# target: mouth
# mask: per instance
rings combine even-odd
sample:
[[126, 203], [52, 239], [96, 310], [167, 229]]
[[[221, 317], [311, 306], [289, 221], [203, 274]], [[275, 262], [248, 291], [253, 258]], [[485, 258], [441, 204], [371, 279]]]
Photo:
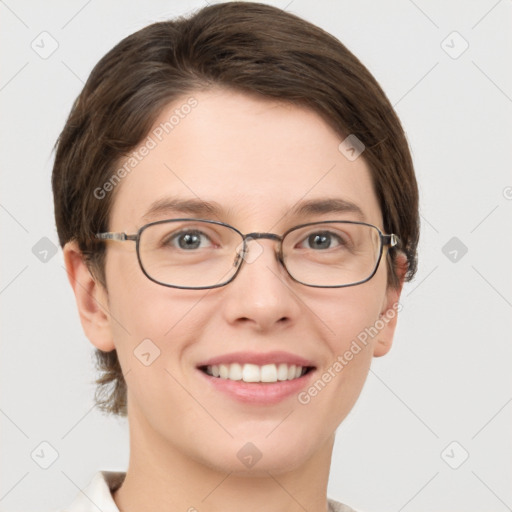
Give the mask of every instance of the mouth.
[[316, 374], [317, 367], [310, 360], [285, 352], [274, 351], [270, 353], [240, 352], [222, 355], [199, 363], [196, 368], [206, 385], [235, 401], [249, 405], [266, 405], [277, 404], [296, 395], [309, 384]]
[[247, 363], [243, 364], [234, 362], [236, 363], [224, 364], [205, 365], [198, 367], [202, 372], [211, 377], [233, 381], [242, 381], [248, 383], [274, 383], [299, 379], [316, 368], [313, 366], [306, 366], [283, 363], [275, 364], [275, 363], [260, 365]]

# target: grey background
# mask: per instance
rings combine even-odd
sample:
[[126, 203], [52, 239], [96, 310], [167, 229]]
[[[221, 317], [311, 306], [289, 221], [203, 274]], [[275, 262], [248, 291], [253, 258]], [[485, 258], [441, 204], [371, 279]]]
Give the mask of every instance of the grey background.
[[[278, 0], [269, 3], [289, 10], [330, 31], [352, 50], [378, 79], [397, 110], [410, 141], [421, 191], [422, 226], [419, 273], [413, 282], [405, 286], [395, 346], [387, 356], [375, 361], [359, 402], [338, 431], [328, 495], [365, 511], [512, 510], [512, 467], [510, 426], [512, 412], [510, 320], [512, 304], [511, 251], [512, 215], [511, 135], [512, 127], [512, 1], [332, 1]], [[128, 459], [128, 431], [126, 421], [102, 416], [93, 406], [93, 349], [81, 330], [72, 292], [65, 275], [61, 250], [51, 253], [57, 244], [50, 182], [54, 143], [63, 126], [70, 107], [95, 63], [121, 38], [154, 21], [168, 19], [205, 4], [201, 1], [101, 2], [94, 0], [40, 2], [0, 0], [0, 42], [1, 162], [0, 217], [2, 233], [0, 288], [2, 340], [0, 354], [1, 372], [0, 424], [1, 432], [0, 506], [2, 511], [47, 511], [70, 503], [98, 469], [125, 470]], [[51, 49], [52, 38], [59, 44], [54, 54], [39, 56]], [[52, 450], [41, 442], [49, 443], [59, 456], [50, 466]]]

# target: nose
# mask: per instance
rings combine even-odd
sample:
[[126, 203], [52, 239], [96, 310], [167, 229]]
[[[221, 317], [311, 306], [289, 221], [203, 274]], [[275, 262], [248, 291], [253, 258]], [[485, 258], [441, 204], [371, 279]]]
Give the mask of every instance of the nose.
[[[257, 232], [247, 236], [246, 243], [246, 253], [241, 255], [244, 259], [235, 279], [225, 287], [225, 300], [223, 300], [223, 310], [226, 320], [230, 323], [247, 324], [259, 331], [267, 331], [278, 325], [292, 324], [298, 317], [301, 308], [295, 290], [295, 285], [280, 262], [278, 256], [276, 240], [280, 240], [277, 235], [261, 237], [256, 236]], [[267, 241], [262, 238], [272, 238]]]

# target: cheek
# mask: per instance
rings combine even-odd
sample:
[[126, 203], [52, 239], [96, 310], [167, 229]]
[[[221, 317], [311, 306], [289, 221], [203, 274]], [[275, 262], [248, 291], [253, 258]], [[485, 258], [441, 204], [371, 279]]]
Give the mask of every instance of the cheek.
[[159, 416], [166, 410], [165, 403], [172, 410], [177, 408], [181, 411], [186, 404], [186, 397], [179, 383], [184, 382], [178, 370], [196, 331], [194, 309], [189, 300], [180, 300], [175, 295], [179, 290], [166, 289], [147, 280], [140, 286], [128, 285], [112, 297], [113, 331], [114, 340], [121, 367], [132, 399], [148, 418], [155, 414]]
[[177, 299], [171, 300], [176, 291], [172, 289], [168, 289], [150, 281], [142, 272], [138, 264], [134, 250], [132, 254], [114, 254], [108, 263], [107, 269], [109, 278], [108, 283], [109, 307], [113, 337], [121, 364], [124, 371], [128, 371], [132, 366], [134, 362], [141, 363], [136, 359], [138, 352], [146, 349], [153, 354], [161, 353], [163, 348], [162, 341], [164, 333], [170, 331], [180, 318], [186, 314], [185, 305]]
[[321, 302], [321, 306], [316, 312], [328, 335], [330, 349], [338, 354], [346, 350], [350, 346], [352, 341], [355, 340], [378, 320], [382, 304], [384, 287], [379, 284], [378, 279], [372, 280], [361, 285], [340, 290], [337, 295]]
[[372, 338], [368, 333], [378, 317], [379, 308], [374, 293], [359, 293], [351, 296], [350, 301], [340, 302], [336, 312], [332, 311], [329, 317], [324, 317], [327, 324], [332, 326], [336, 334], [330, 336], [330, 340], [328, 344], [328, 355], [314, 382], [299, 395], [299, 403], [310, 413], [322, 418], [323, 425], [334, 430], [349, 413], [356, 402], [364, 386], [373, 357], [373, 348], [376, 338]]
[[147, 392], [151, 397], [160, 394], [167, 385], [161, 386], [171, 378], [165, 370], [174, 374], [183, 364], [189, 350], [201, 333], [210, 316], [204, 312], [202, 300], [209, 290], [181, 290], [159, 285], [151, 281], [143, 274], [138, 266], [120, 262], [117, 266], [112, 265], [111, 274], [112, 278], [109, 290], [109, 300], [113, 338], [123, 372], [128, 376], [127, 383], [133, 392]]
[[162, 353], [172, 348], [174, 356], [180, 352], [180, 340], [188, 339], [200, 327], [200, 321], [194, 307], [199, 299], [188, 298], [179, 290], [168, 289], [152, 283], [148, 279], [148, 284], [139, 287], [135, 290], [124, 288], [111, 298], [111, 305], [112, 323], [114, 331], [114, 339], [119, 350], [123, 351], [132, 350], [144, 339], [150, 339], [158, 346]]
[[109, 304], [111, 314], [114, 327], [118, 330], [124, 339], [127, 333], [135, 339], [149, 337], [161, 338], [162, 334], [172, 329], [174, 324], [186, 315], [187, 300], [183, 300], [187, 295], [181, 290], [165, 287], [153, 282], [145, 276], [138, 263], [134, 246], [132, 251], [121, 254], [113, 253], [107, 263]]
[[[373, 336], [373, 329], [379, 317], [382, 301], [382, 292], [383, 288], [377, 279], [355, 287], [347, 288], [337, 294], [336, 298], [323, 302], [323, 306], [318, 311], [325, 335], [326, 356], [315, 387], [319, 389], [330, 388], [327, 393], [321, 392], [322, 396], [318, 402], [324, 402], [323, 407], [330, 408], [334, 403], [333, 414], [342, 416], [349, 411], [359, 394], [366, 378], [373, 357], [374, 347], [377, 337]], [[315, 390], [311, 390], [309, 394], [315, 395]]]

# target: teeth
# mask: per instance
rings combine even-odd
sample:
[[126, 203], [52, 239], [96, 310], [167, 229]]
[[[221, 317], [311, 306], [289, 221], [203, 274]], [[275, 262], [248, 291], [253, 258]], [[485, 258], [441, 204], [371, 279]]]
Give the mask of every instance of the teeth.
[[250, 364], [244, 364], [242, 372], [242, 378], [244, 382], [261, 382], [261, 377], [260, 379], [261, 374], [260, 367], [256, 365]]
[[219, 377], [225, 379], [227, 379], [229, 375], [229, 369], [228, 367], [224, 365], [220, 365], [219, 368]]
[[235, 363], [230, 365], [229, 366], [229, 367], [225, 365], [221, 365], [227, 368], [229, 368], [228, 371], [228, 376], [224, 378], [228, 378], [231, 380], [236, 380], [234, 381], [242, 380], [243, 376], [243, 372], [242, 367], [240, 364]]
[[279, 381], [292, 380], [300, 377], [305, 373], [307, 368], [302, 366], [290, 365], [283, 363], [277, 365], [271, 364], [260, 366], [253, 364], [246, 364], [242, 365], [237, 363], [227, 365], [221, 364], [206, 367], [206, 373], [211, 376], [236, 381], [242, 380], [245, 382], [263, 382], [270, 383]]
[[278, 378], [276, 365], [274, 364], [269, 364], [261, 367], [260, 376], [260, 380], [263, 382], [277, 382]]
[[283, 363], [279, 365], [277, 369], [277, 376], [278, 380], [283, 381], [288, 379], [288, 365]]

